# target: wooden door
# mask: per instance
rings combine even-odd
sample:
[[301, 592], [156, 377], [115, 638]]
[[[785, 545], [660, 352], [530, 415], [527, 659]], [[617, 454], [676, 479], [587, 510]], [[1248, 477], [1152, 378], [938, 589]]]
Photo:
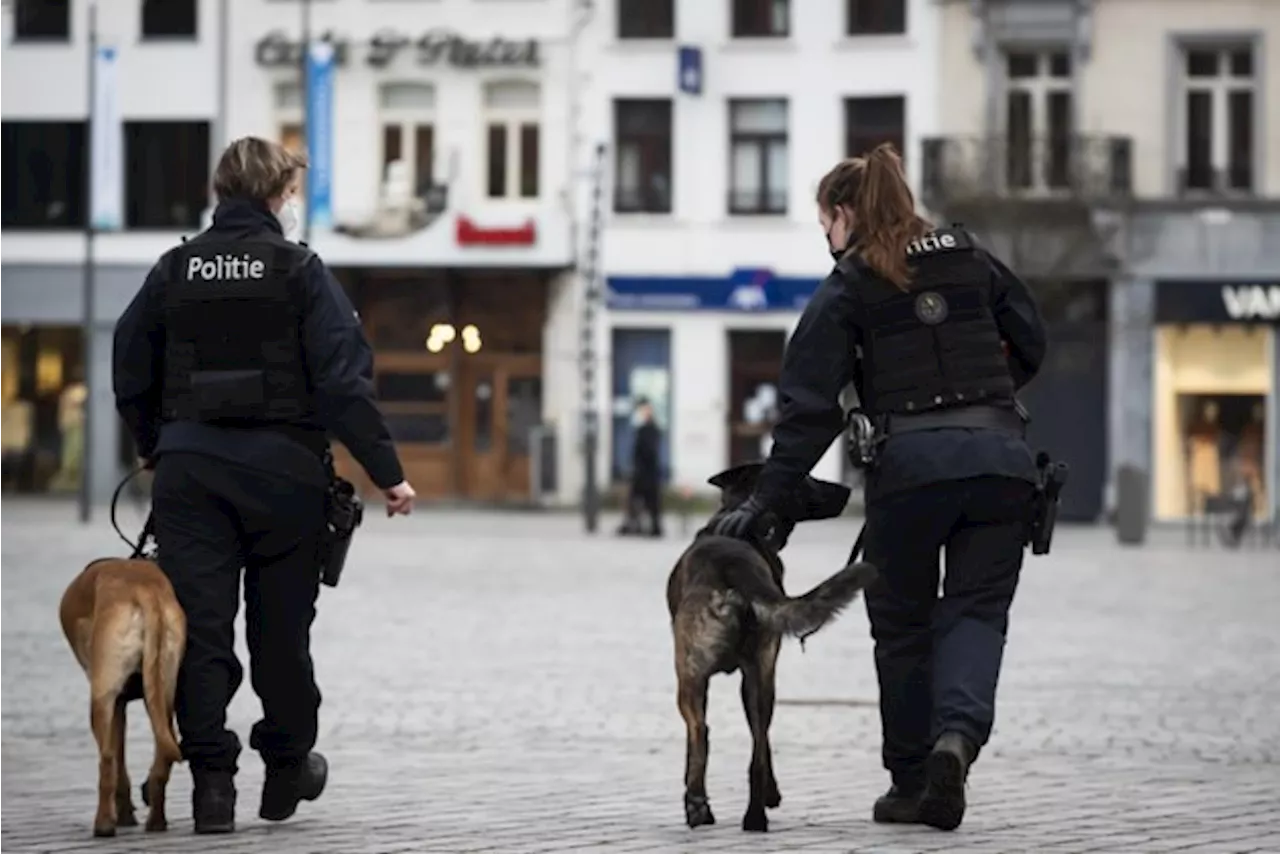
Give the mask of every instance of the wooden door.
[[511, 354], [481, 354], [464, 358], [461, 373], [459, 427], [463, 457], [463, 494], [468, 498], [481, 501], [523, 500], [529, 497], [531, 488], [529, 436], [531, 428], [541, 422], [541, 360], [539, 356]]

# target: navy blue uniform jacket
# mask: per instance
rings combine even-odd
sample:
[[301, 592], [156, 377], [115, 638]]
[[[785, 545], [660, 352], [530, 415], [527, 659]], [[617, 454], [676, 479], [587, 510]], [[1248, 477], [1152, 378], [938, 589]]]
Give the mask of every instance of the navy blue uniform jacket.
[[[780, 413], [772, 432], [774, 442], [768, 462], [757, 483], [757, 495], [769, 508], [785, 509], [794, 490], [844, 429], [844, 415], [838, 395], [850, 383], [861, 388], [857, 350], [862, 342], [855, 316], [857, 309], [849, 289], [857, 286], [835, 271], [815, 291], [786, 347], [779, 385]], [[993, 430], [951, 428], [900, 434], [884, 443], [878, 468], [866, 481], [866, 501], [883, 495], [936, 482], [988, 475], [999, 475], [1034, 481], [1037, 476], [1033, 457], [1024, 441]], [[1045, 328], [1032, 295], [1024, 282], [988, 253], [994, 290], [993, 313], [1002, 338], [1009, 344], [1009, 369], [1019, 389], [1037, 375], [1048, 349]]]
[[[151, 458], [169, 452], [194, 452], [321, 486], [328, 480], [316, 455], [283, 434], [266, 430], [238, 429], [188, 421], [161, 423], [161, 404], [165, 342], [161, 268], [157, 264], [116, 324], [113, 353], [113, 386], [118, 410], [132, 434], [140, 456]], [[373, 355], [353, 306], [338, 283], [319, 258], [313, 255], [302, 271], [303, 290], [302, 325], [304, 357], [318, 417], [322, 425], [348, 448], [379, 488], [386, 489], [403, 481], [403, 472], [384, 419], [376, 405], [372, 378]], [[282, 233], [277, 220], [264, 205], [232, 200], [217, 206], [210, 231], [245, 236], [267, 230]]]

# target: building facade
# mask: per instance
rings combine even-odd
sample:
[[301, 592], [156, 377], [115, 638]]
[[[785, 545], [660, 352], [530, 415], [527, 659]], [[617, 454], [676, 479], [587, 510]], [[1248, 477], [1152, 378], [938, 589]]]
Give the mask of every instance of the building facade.
[[951, 0], [943, 9], [940, 75], [945, 89], [939, 135], [925, 142], [924, 199], [934, 211], [968, 223], [1036, 287], [1052, 336], [1049, 363], [1028, 391], [1036, 443], [1067, 459], [1074, 469], [1063, 507], [1071, 518], [1096, 519], [1114, 502], [1116, 472], [1125, 465], [1150, 474], [1150, 511], [1155, 519], [1176, 519], [1203, 512], [1208, 497], [1247, 488], [1259, 517], [1275, 513], [1280, 473], [1277, 452], [1280, 281], [1280, 116], [1264, 107], [1280, 88], [1280, 6], [1265, 0], [1221, 0], [1210, 5], [1187, 0]]
[[[89, 3], [15, 2], [4, 8], [3, 103], [5, 160], [3, 244], [6, 486], [31, 491], [75, 487], [78, 442], [92, 445], [94, 494], [105, 498], [133, 456], [113, 409], [109, 369], [112, 326], [160, 253], [209, 222], [211, 165], [227, 141], [249, 133], [308, 148], [308, 242], [330, 266], [355, 303], [376, 353], [375, 384], [411, 481], [422, 496], [522, 502], [536, 492], [573, 491], [556, 468], [532, 484], [532, 442], [574, 415], [575, 352], [554, 342], [574, 334], [573, 141], [570, 134], [570, 69], [577, 4], [568, 0], [440, 0], [428, 3], [341, 0], [307, 3], [254, 0], [98, 0], [98, 43], [112, 50], [109, 92], [97, 87], [100, 116], [114, 117], [110, 144], [95, 167], [95, 309], [91, 351], [85, 360], [79, 330], [85, 252]], [[363, 474], [339, 448], [339, 468], [367, 490]], [[76, 406], [84, 364], [92, 374], [92, 399]], [[303, 26], [311, 35], [309, 87], [304, 82]]]
[[[670, 486], [706, 491], [705, 479], [729, 465], [760, 458], [767, 453], [783, 347], [805, 303], [831, 266], [814, 203], [817, 181], [841, 159], [891, 140], [902, 152], [914, 186], [921, 176], [918, 139], [937, 133], [937, 12], [929, 0], [613, 0], [599, 3], [581, 44], [585, 89], [583, 124], [608, 142], [607, 199], [603, 244], [608, 320], [602, 344], [608, 355], [608, 413], [601, 465], [617, 481], [629, 473], [633, 403], [642, 396], [653, 402], [663, 435], [663, 457]], [[842, 478], [843, 452], [834, 445], [815, 469], [816, 477]]]

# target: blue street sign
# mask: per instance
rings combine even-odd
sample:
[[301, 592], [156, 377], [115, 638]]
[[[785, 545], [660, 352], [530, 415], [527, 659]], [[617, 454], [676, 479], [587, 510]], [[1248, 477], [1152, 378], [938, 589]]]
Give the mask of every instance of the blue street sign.
[[679, 46], [678, 51], [678, 87], [680, 91], [694, 95], [700, 95], [702, 91], [703, 74], [702, 69], [702, 53], [700, 47], [690, 46]]
[[307, 64], [307, 147], [310, 164], [307, 177], [307, 210], [312, 226], [320, 228], [332, 228], [333, 218], [331, 199], [333, 156], [333, 99], [334, 47], [326, 41], [311, 44]]

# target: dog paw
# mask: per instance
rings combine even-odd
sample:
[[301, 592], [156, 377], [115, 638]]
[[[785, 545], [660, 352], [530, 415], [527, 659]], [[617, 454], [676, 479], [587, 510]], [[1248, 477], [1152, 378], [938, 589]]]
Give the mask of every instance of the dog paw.
[[686, 821], [690, 828], [706, 825], [715, 825], [715, 818], [706, 798], [685, 798]]
[[95, 837], [103, 838], [114, 837], [116, 834], [116, 824], [108, 821], [103, 821], [99, 820], [94, 822], [93, 833]]
[[769, 823], [764, 808], [749, 808], [743, 818], [742, 825], [743, 830], [749, 832], [767, 832]]
[[152, 814], [148, 818], [145, 828], [146, 832], [163, 832], [167, 830], [167, 821], [165, 816]]

